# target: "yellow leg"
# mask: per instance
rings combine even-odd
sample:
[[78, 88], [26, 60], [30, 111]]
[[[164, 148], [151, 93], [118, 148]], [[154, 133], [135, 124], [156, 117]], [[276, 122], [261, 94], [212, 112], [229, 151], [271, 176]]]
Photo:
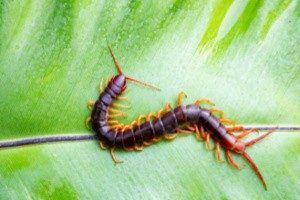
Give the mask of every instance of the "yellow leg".
[[223, 116], [224, 114], [222, 110], [214, 108], [212, 108], [209, 110], [212, 114], [214, 112], [219, 113], [220, 117], [220, 119], [223, 119]]
[[108, 86], [110, 79], [111, 81], [111, 76], [108, 76], [105, 82], [106, 88]]
[[108, 149], [108, 146], [105, 146], [103, 142], [104, 141], [99, 141], [99, 145], [101, 149], [105, 150]]
[[86, 128], [91, 129], [88, 125], [89, 124], [91, 120], [91, 116], [90, 116], [86, 119], [85, 124]]
[[116, 120], [108, 120], [108, 124], [110, 125], [114, 124], [118, 124], [120, 123]]
[[216, 141], [216, 147], [217, 159], [219, 162], [223, 162], [225, 161], [221, 159], [220, 149], [220, 145], [219, 141]]
[[182, 105], [182, 96], [188, 97], [187, 96], [182, 90], [178, 95], [178, 106], [181, 105]]
[[126, 113], [124, 112], [120, 112], [117, 114], [109, 114], [108, 117], [109, 119], [116, 118], [122, 116], [126, 116]]
[[110, 104], [114, 107], [121, 108], [129, 108], [129, 106], [125, 106], [120, 104], [114, 103]]
[[172, 140], [176, 138], [177, 136], [177, 134], [174, 134], [170, 135], [166, 134], [162, 137], [164, 137], [164, 139], [168, 140]]
[[212, 105], [216, 105], [211, 101], [210, 100], [203, 98], [199, 98], [201, 99], [197, 99], [194, 104], [199, 105], [202, 103], [204, 103], [204, 102], [209, 104]]
[[99, 91], [101, 94], [103, 91], [103, 77], [100, 82]]
[[119, 96], [115, 99], [120, 100], [124, 100], [129, 101], [129, 99], [127, 97]]
[[91, 106], [94, 106], [95, 105], [95, 101], [88, 101], [88, 102], [87, 106], [89, 110], [92, 110]]
[[110, 148], [110, 150], [111, 156], [113, 160], [115, 163], [116, 164], [121, 163], [124, 161], [117, 160], [114, 152], [114, 148]]

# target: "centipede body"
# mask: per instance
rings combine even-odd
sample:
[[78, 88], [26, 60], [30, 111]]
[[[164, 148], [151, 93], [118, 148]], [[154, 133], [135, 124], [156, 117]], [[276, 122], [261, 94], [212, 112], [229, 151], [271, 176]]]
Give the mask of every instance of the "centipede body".
[[[241, 169], [234, 161], [231, 155], [232, 152], [242, 155], [254, 170], [266, 189], [267, 189], [266, 183], [257, 167], [250, 157], [245, 151], [246, 147], [251, 145], [264, 138], [275, 130], [271, 130], [255, 139], [247, 142], [239, 140], [252, 132], [258, 131], [254, 128], [246, 131], [242, 126], [235, 126], [228, 128], [224, 126], [223, 122], [235, 123], [232, 120], [224, 119], [222, 117], [223, 112], [217, 109], [209, 109], [203, 108], [199, 105], [202, 101], [212, 103], [206, 99], [199, 99], [193, 104], [185, 105], [181, 105], [181, 96], [185, 93], [181, 92], [178, 96], [178, 106], [171, 110], [167, 105], [166, 109], [162, 109], [159, 113], [150, 115], [155, 118], [148, 117], [146, 121], [138, 120], [127, 126], [121, 124], [111, 125], [109, 119], [111, 115], [109, 111], [117, 98], [123, 93], [126, 88], [126, 80], [137, 82], [147, 86], [156, 88], [147, 84], [124, 75], [110, 47], [111, 55], [120, 74], [113, 76], [108, 83], [104, 90], [100, 95], [97, 101], [93, 103], [94, 105], [91, 116], [87, 121], [91, 121], [92, 127], [99, 139], [101, 148], [110, 149], [113, 159], [116, 163], [120, 162], [115, 158], [114, 149], [118, 148], [126, 150], [140, 150], [143, 146], [151, 143], [159, 138], [185, 132], [190, 131], [194, 132], [209, 144], [209, 139], [213, 138], [216, 142], [218, 160], [220, 160], [220, 145], [225, 149], [228, 160], [236, 169]], [[233, 135], [231, 131], [242, 131], [241, 135]], [[221, 118], [216, 117], [212, 112], [220, 112]]]

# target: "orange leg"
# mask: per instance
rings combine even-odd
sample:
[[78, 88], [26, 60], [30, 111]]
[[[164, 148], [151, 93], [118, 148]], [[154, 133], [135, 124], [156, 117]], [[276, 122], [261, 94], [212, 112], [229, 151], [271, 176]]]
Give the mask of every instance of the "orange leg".
[[116, 124], [118, 125], [113, 125], [109, 127], [112, 129], [123, 129], [124, 127], [124, 125], [122, 124]]
[[99, 143], [100, 148], [104, 150], [108, 149], [108, 146], [105, 146], [103, 142], [103, 141], [100, 140]]
[[176, 132], [178, 133], [185, 134], [191, 134], [191, 131], [182, 129], [180, 128], [176, 128]]
[[123, 149], [128, 152], [132, 151], [134, 148], [128, 148], [124, 147]]
[[113, 160], [115, 163], [116, 164], [121, 163], [124, 161], [117, 160], [114, 152], [114, 148], [110, 148], [110, 150], [111, 156]]
[[90, 116], [86, 119], [85, 124], [86, 128], [89, 129], [91, 128], [87, 125], [89, 124], [91, 120], [91, 116]]
[[168, 140], [172, 140], [176, 138], [177, 136], [177, 134], [174, 134], [170, 135], [166, 134], [162, 137], [164, 137], [164, 139]]
[[206, 136], [203, 126], [200, 126], [200, 130], [201, 136], [204, 140], [206, 137]]
[[222, 110], [214, 108], [212, 108], [209, 110], [212, 114], [214, 112], [219, 113], [220, 117], [220, 119], [223, 119], [224, 112]]
[[145, 121], [147, 118], [148, 117], [144, 115], [140, 115], [137, 120], [137, 124], [140, 125], [142, 120], [144, 119]]
[[167, 101], [165, 109], [160, 110], [157, 115], [158, 118], [162, 115], [168, 112], [170, 108], [172, 108], [171, 104], [168, 102]]
[[156, 114], [153, 112], [152, 112], [147, 116], [146, 120], [150, 121], [152, 117], [153, 118], [157, 118], [157, 114]]
[[216, 105], [211, 101], [210, 100], [203, 98], [199, 98], [201, 99], [196, 100], [194, 104], [199, 105], [202, 103], [204, 103], [204, 102], [209, 104], [212, 105]]
[[220, 149], [220, 145], [219, 141], [216, 141], [216, 147], [217, 159], [219, 162], [223, 162], [225, 161], [221, 159]]
[[231, 155], [230, 150], [226, 149], [226, 151], [225, 151], [229, 162], [231, 163], [233, 167], [239, 170], [243, 168], [245, 166], [238, 166], [233, 159]]
[[206, 138], [206, 145], [208, 150], [212, 150], [215, 148], [211, 148], [210, 143], [210, 135], [211, 134], [207, 133]]
[[139, 146], [135, 145], [137, 146], [134, 146], [134, 150], [138, 151], [142, 151], [144, 147], [142, 146], [144, 145]]
[[191, 124], [193, 125], [186, 125], [186, 128], [192, 132], [196, 132], [196, 128], [193, 128], [197, 125], [195, 124]]
[[236, 136], [237, 139], [240, 139], [244, 137], [253, 132], [255, 132], [259, 133], [259, 131], [257, 129], [253, 128], [247, 131], [243, 131], [243, 133], [239, 135]]
[[227, 130], [228, 132], [241, 131], [245, 131], [245, 128], [242, 126], [236, 126], [232, 127], [228, 127]]
[[196, 134], [198, 140], [201, 141], [203, 140], [200, 134], [200, 132], [196, 124], [194, 124], [194, 127]]
[[187, 96], [182, 90], [178, 95], [178, 106], [181, 105], [182, 105], [182, 96], [188, 97]]
[[234, 125], [237, 123], [235, 121], [228, 119], [220, 119], [220, 122], [223, 123], [232, 124], [230, 125]]
[[157, 142], [161, 141], [161, 137], [157, 137], [153, 138], [154, 143], [155, 142]]
[[95, 105], [95, 101], [88, 101], [88, 102], [87, 106], [89, 110], [92, 110], [91, 106], [94, 106]]
[[145, 146], [149, 146], [153, 144], [153, 142], [152, 141], [146, 142], [148, 141], [144, 141], [143, 144]]

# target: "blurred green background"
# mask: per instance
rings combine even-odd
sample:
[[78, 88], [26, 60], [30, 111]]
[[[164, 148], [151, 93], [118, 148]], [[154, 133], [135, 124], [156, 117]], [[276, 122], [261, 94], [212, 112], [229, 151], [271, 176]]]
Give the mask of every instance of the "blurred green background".
[[[91, 114], [86, 106], [88, 100], [97, 100], [100, 80], [117, 73], [107, 47], [111, 45], [125, 74], [160, 88], [160, 92], [128, 82], [129, 91], [125, 96], [130, 98], [130, 109], [125, 110], [129, 117], [119, 119], [124, 123], [129, 123], [140, 115], [159, 110], [168, 102], [175, 106], [178, 92], [183, 91], [189, 96], [182, 103], [192, 103], [198, 98], [208, 98], [225, 112], [225, 117], [244, 125], [300, 125], [300, 4], [298, 0], [250, 1], [186, 1], [182, 0], [154, 1], [132, 1], [33, 0], [5, 1], [0, 1], [0, 127], [0, 141], [36, 136], [67, 134], [94, 133], [85, 128], [84, 121]], [[179, 136], [173, 142], [163, 141], [146, 148], [141, 152], [125, 152], [117, 149], [116, 156], [125, 163], [115, 166], [108, 152], [100, 150], [96, 141], [66, 142], [0, 149], [0, 199], [280, 199], [300, 199], [300, 132], [276, 132], [247, 150], [262, 172], [269, 188], [266, 192], [252, 169], [240, 156], [233, 156], [237, 163], [245, 165], [244, 170], [236, 171], [226, 161], [224, 165], [216, 161], [215, 151], [207, 151], [204, 142], [197, 142], [195, 135]]]

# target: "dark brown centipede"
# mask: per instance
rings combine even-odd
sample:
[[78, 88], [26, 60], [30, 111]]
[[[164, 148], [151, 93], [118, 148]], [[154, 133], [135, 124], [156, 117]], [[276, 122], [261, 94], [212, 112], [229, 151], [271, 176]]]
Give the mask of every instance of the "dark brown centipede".
[[[112, 77], [102, 92], [102, 81], [100, 88], [101, 93], [98, 100], [88, 102], [88, 107], [94, 106], [91, 115], [86, 121], [87, 127], [90, 121], [93, 129], [99, 138], [99, 144], [102, 149], [109, 149], [113, 160], [116, 163], [123, 162], [116, 159], [114, 152], [115, 147], [128, 151], [135, 150], [142, 150], [144, 146], [150, 145], [154, 142], [158, 142], [163, 137], [166, 139], [173, 139], [178, 133], [185, 134], [194, 132], [199, 140], [205, 139], [208, 150], [211, 149], [209, 141], [211, 137], [215, 140], [216, 144], [217, 159], [223, 163], [220, 154], [220, 145], [224, 148], [229, 162], [237, 169], [242, 169], [236, 164], [231, 155], [231, 151], [238, 154], [242, 155], [251, 166], [261, 181], [266, 190], [267, 186], [258, 168], [249, 155], [245, 151], [246, 147], [250, 146], [266, 137], [276, 129], [273, 129], [262, 135], [250, 141], [246, 142], [239, 140], [252, 132], [259, 132], [254, 128], [247, 130], [242, 126], [235, 126], [235, 122], [231, 120], [223, 118], [223, 111], [215, 108], [207, 109], [200, 107], [199, 104], [205, 102], [210, 104], [214, 104], [207, 99], [197, 99], [194, 104], [186, 105], [181, 105], [181, 98], [184, 93], [180, 92], [178, 95], [178, 106], [171, 110], [170, 105], [168, 102], [166, 108], [159, 111], [157, 114], [151, 113], [147, 116], [142, 115], [137, 120], [126, 126], [111, 119], [124, 115], [124, 113], [111, 107], [123, 107], [113, 102], [121, 98], [120, 96], [126, 88], [126, 80], [133, 81], [157, 89], [154, 87], [124, 75], [113, 53], [111, 48], [109, 48], [111, 55], [120, 74]], [[241, 135], [233, 135], [232, 131], [242, 131]], [[231, 127], [225, 127], [222, 123], [228, 123], [234, 125]], [[220, 119], [214, 116], [213, 113], [220, 113]]]

